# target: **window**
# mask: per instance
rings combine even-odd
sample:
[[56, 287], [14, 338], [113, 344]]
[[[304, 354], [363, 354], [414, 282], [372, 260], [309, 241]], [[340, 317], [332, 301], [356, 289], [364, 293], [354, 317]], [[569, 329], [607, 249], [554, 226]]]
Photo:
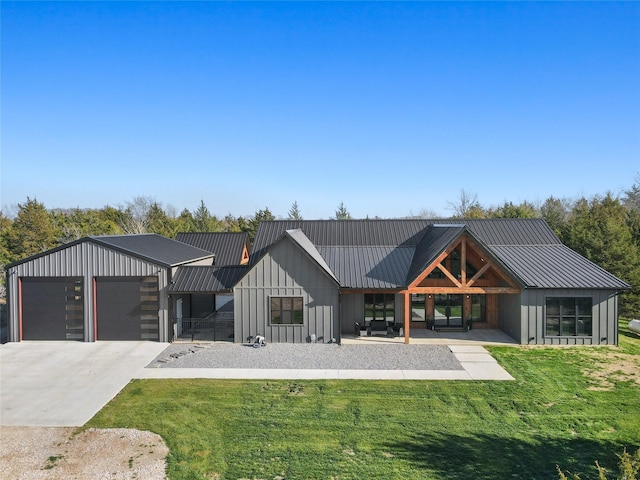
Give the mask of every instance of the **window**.
[[547, 297], [546, 302], [545, 328], [546, 336], [592, 336], [592, 298], [588, 297]]
[[364, 294], [365, 323], [373, 321], [386, 321], [388, 325], [394, 324], [395, 320], [395, 294], [387, 294], [378, 293], [374, 294]]
[[471, 320], [474, 322], [486, 322], [486, 295], [471, 295]]
[[411, 294], [411, 303], [412, 311], [411, 322], [426, 322], [426, 294]]
[[303, 323], [303, 297], [270, 297], [271, 320], [271, 324], [302, 325]]

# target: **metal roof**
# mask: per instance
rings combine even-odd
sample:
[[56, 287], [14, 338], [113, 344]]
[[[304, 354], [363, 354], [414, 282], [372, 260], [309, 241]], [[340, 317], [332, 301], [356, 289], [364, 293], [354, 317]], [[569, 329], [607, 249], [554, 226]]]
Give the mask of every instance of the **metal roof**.
[[334, 273], [326, 262], [325, 260], [315, 247], [300, 229], [296, 229], [292, 230], [286, 230], [285, 235], [300, 246], [326, 273], [338, 283], [339, 282]]
[[414, 280], [457, 238], [466, 230], [465, 225], [446, 225], [432, 225], [427, 228], [422, 238], [416, 247], [412, 262], [406, 277], [406, 283], [409, 284]]
[[630, 288], [627, 284], [563, 245], [544, 219], [415, 219], [409, 220], [364, 220], [278, 221], [261, 222], [256, 237], [251, 263], [255, 263], [287, 229], [300, 229], [326, 261], [343, 288], [400, 288], [409, 284], [443, 251], [465, 231], [525, 287], [550, 288], [592, 288], [621, 289]]
[[561, 242], [544, 219], [540, 218], [521, 219], [507, 218], [497, 218], [495, 219], [462, 219], [446, 220], [440, 219], [427, 221], [436, 224], [449, 223], [464, 224], [479, 239], [486, 245], [534, 245], [561, 244]]
[[410, 265], [414, 250], [410, 247], [370, 246], [328, 247], [318, 247], [318, 251], [324, 257], [339, 281], [340, 287], [345, 288], [372, 289], [389, 288], [393, 289], [404, 287], [407, 271]]
[[247, 232], [234, 233], [236, 232], [182, 232], [177, 234], [176, 240], [215, 254], [215, 263], [217, 266], [240, 265], [244, 248], [249, 248], [249, 238]]
[[226, 266], [222, 267], [210, 266], [181, 266], [177, 270], [172, 282], [168, 289], [170, 293], [223, 293], [230, 292], [239, 279], [247, 270], [247, 266]]
[[518, 276], [527, 288], [583, 288], [606, 289], [627, 289], [631, 287], [624, 282], [563, 244], [553, 245], [526, 245], [492, 246], [491, 251]]
[[175, 266], [190, 262], [215, 257], [210, 252], [155, 234], [137, 234], [133, 235], [97, 236], [86, 237], [97, 243], [126, 252], [135, 256], [142, 258], [167, 266]]

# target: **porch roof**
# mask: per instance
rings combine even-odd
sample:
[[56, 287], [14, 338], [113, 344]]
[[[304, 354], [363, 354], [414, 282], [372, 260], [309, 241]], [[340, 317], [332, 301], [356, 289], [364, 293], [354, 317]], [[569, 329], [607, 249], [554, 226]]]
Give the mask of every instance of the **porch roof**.
[[183, 266], [178, 268], [175, 276], [168, 290], [170, 294], [191, 293], [227, 293], [231, 291], [239, 279], [247, 270], [247, 266], [226, 266], [222, 267], [210, 266]]

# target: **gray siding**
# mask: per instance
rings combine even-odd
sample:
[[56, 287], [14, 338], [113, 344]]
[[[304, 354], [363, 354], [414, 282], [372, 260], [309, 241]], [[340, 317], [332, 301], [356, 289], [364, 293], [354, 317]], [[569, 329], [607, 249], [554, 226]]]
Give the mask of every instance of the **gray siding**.
[[19, 341], [18, 282], [19, 277], [84, 277], [84, 341], [91, 341], [95, 340], [94, 323], [94, 293], [93, 278], [98, 277], [134, 277], [157, 276], [159, 289], [159, 341], [164, 342], [170, 341], [169, 326], [169, 309], [167, 291], [169, 276], [167, 268], [108, 248], [91, 242], [82, 242], [12, 267], [8, 270], [8, 289], [10, 341]]
[[[317, 339], [327, 342], [334, 338], [339, 339], [339, 298], [337, 285], [311, 258], [289, 239], [285, 238], [274, 246], [259, 262], [255, 264], [234, 288], [234, 314], [235, 342], [245, 342], [249, 336], [264, 335], [267, 342], [280, 342], [297, 343], [306, 342], [310, 335], [315, 334]], [[299, 296], [303, 298], [303, 307], [304, 323], [300, 325], [270, 325], [270, 296]]]
[[498, 295], [498, 325], [500, 329], [519, 342], [522, 343], [522, 332], [523, 324], [521, 312], [521, 294], [504, 294], [502, 295]]
[[[519, 340], [523, 344], [560, 345], [617, 345], [618, 325], [617, 296], [615, 291], [608, 290], [554, 289], [526, 289], [521, 293], [521, 318], [522, 332]], [[545, 337], [544, 320], [546, 300], [548, 296], [561, 297], [591, 297], [593, 301], [592, 319], [593, 323], [593, 336], [577, 336]]]

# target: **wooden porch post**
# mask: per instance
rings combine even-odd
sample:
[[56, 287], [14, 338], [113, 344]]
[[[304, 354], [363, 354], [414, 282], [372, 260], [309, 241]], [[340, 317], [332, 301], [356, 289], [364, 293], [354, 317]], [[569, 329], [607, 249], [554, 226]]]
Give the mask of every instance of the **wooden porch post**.
[[411, 294], [408, 292], [404, 292], [404, 343], [409, 345], [410, 331], [410, 327], [411, 313], [410, 302]]

